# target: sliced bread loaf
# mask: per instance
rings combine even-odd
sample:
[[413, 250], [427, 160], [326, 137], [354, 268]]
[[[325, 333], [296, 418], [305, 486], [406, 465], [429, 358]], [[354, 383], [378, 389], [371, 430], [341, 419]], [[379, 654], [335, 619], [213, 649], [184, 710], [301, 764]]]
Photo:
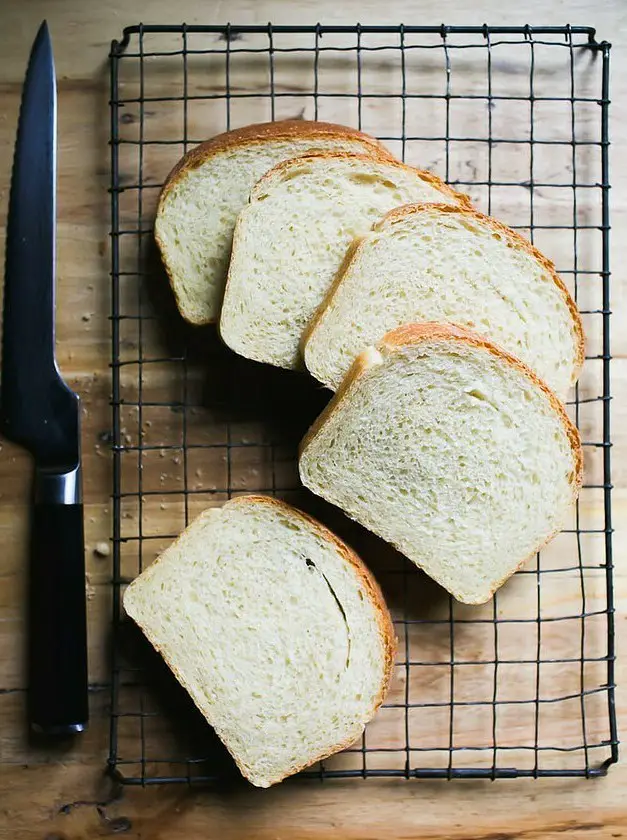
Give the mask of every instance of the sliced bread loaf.
[[583, 327], [575, 304], [552, 264], [523, 237], [493, 219], [468, 208], [425, 203], [395, 208], [352, 248], [349, 256], [304, 340], [304, 360], [312, 375], [336, 390], [357, 354], [395, 327], [408, 323], [431, 321], [451, 323], [470, 328], [514, 354], [533, 369], [562, 398], [576, 381], [584, 356]]
[[160, 653], [233, 756], [242, 773], [256, 786], [267, 787], [350, 744], [358, 737], [382, 701], [392, 673], [395, 645], [392, 623], [377, 585], [359, 558], [324, 526], [287, 504], [267, 497], [249, 496], [236, 498], [219, 509], [207, 510], [187, 528], [174, 544], [130, 585], [124, 594], [124, 607]]
[[159, 200], [155, 225], [155, 237], [181, 313], [190, 323], [201, 324], [217, 320], [222, 299], [236, 217], [247, 201], [252, 187], [262, 175], [280, 161], [314, 150], [343, 150], [387, 158], [391, 156], [378, 141], [354, 129], [328, 123], [297, 120], [289, 120], [248, 126], [219, 135], [193, 149], [178, 162], [164, 184]]
[[303, 484], [391, 543], [463, 603], [483, 603], [523, 563], [562, 528], [582, 482], [582, 452], [578, 434], [559, 399], [522, 363], [482, 338], [452, 325], [427, 324], [403, 326], [393, 331], [358, 357], [332, 400], [301, 443], [300, 473]]
[[279, 164], [265, 175], [253, 188], [250, 204], [243, 209], [237, 222], [220, 325], [221, 337], [233, 350], [248, 358], [286, 368], [302, 367], [299, 344], [304, 330], [328, 291], [352, 240], [368, 231], [375, 220], [398, 205], [419, 200], [466, 204], [468, 199], [454, 191], [433, 175], [396, 162], [343, 153], [319, 153]]

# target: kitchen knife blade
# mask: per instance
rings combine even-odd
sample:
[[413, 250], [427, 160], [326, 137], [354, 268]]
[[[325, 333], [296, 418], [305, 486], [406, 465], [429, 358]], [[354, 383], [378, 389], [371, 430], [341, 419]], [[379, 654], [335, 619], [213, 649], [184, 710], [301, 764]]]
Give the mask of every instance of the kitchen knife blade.
[[48, 734], [69, 734], [85, 730], [88, 719], [84, 546], [80, 464], [80, 401], [59, 375], [55, 355], [56, 109], [56, 82], [50, 33], [44, 20], [33, 44], [23, 89], [12, 175], [7, 231], [0, 394], [0, 425], [5, 436], [28, 449], [34, 457], [35, 467], [31, 528], [31, 555], [29, 593], [29, 692], [28, 715], [32, 729]]

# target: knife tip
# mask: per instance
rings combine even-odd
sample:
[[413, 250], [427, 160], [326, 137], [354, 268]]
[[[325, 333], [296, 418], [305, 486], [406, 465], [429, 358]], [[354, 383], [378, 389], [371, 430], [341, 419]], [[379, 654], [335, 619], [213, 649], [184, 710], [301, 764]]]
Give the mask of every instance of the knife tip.
[[50, 33], [48, 24], [47, 19], [44, 19], [40, 25], [37, 35], [36, 40], [44, 40], [50, 41]]
[[30, 60], [31, 64], [35, 59], [42, 60], [50, 62], [52, 71], [54, 74], [53, 58], [52, 43], [47, 20], [45, 18], [41, 23], [31, 49], [31, 56]]

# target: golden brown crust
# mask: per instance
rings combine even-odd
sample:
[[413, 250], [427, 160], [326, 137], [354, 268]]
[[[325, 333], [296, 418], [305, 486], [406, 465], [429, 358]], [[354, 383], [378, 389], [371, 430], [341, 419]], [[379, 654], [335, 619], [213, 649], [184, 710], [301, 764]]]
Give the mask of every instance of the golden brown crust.
[[[183, 156], [176, 164], [167, 177], [160, 192], [156, 214], [158, 218], [161, 213], [164, 202], [173, 186], [188, 172], [199, 167], [209, 159], [217, 154], [239, 147], [298, 138], [315, 140], [326, 139], [354, 139], [372, 147], [374, 156], [383, 160], [396, 160], [388, 150], [376, 139], [358, 130], [349, 127], [331, 123], [301, 120], [286, 120], [273, 122], [254, 124], [220, 134], [200, 144]], [[194, 325], [201, 325], [212, 322], [203, 318], [197, 318], [185, 311], [181, 305], [180, 296], [173, 278], [173, 271], [167, 260], [167, 251], [156, 229], [155, 238], [169, 282], [174, 294], [179, 311], [188, 322]]]
[[[373, 361], [372, 347], [357, 357], [331, 400], [303, 438], [299, 447], [299, 459], [322, 428], [364, 373], [374, 365], [383, 361], [383, 357], [399, 348], [434, 341], [455, 341], [486, 350], [495, 357], [506, 362], [522, 373], [546, 395], [552, 408], [558, 416], [571, 446], [574, 465], [571, 483], [574, 503], [578, 495], [583, 481], [583, 453], [579, 432], [568, 416], [564, 405], [543, 381], [533, 371], [517, 358], [483, 338], [466, 329], [452, 325], [430, 322], [404, 325], [387, 333], [374, 349], [380, 354], [378, 361]], [[504, 582], [557, 535], [561, 529], [557, 529], [545, 539], [492, 589], [487, 601]], [[467, 603], [484, 603], [467, 601], [457, 593], [451, 592], [457, 600]]]
[[159, 205], [173, 184], [181, 175], [200, 166], [213, 156], [237, 147], [254, 145], [271, 141], [289, 140], [297, 138], [317, 140], [324, 139], [355, 139], [372, 146], [375, 152], [386, 158], [395, 159], [387, 149], [376, 139], [358, 130], [338, 124], [303, 120], [285, 120], [273, 122], [254, 124], [220, 134], [200, 144], [191, 150], [179, 160], [167, 177], [162, 188]]
[[[316, 531], [323, 538], [332, 544], [340, 555], [355, 571], [376, 610], [378, 626], [384, 649], [384, 675], [380, 692], [370, 713], [370, 720], [374, 715], [386, 696], [393, 673], [397, 644], [393, 623], [381, 591], [374, 577], [358, 555], [346, 544], [324, 525], [312, 517], [282, 500], [267, 496], [252, 494], [233, 498], [220, 508], [209, 509], [219, 511], [225, 508], [247, 503], [262, 504], [302, 520]], [[142, 630], [153, 646], [162, 656], [178, 680], [188, 692], [199, 710], [213, 727], [214, 722], [208, 719], [205, 710], [195, 701], [189, 686], [181, 674], [168, 658], [157, 642], [151, 636], [149, 630], [134, 617], [131, 611], [127, 609], [128, 614], [141, 626]], [[348, 747], [356, 739], [351, 737], [299, 766], [292, 768], [279, 779], [273, 780], [272, 785], [289, 776]], [[144, 581], [150, 577], [164, 556], [165, 552], [143, 573]], [[246, 778], [255, 783], [246, 767], [233, 755], [234, 760], [240, 771]], [[198, 520], [194, 520], [179, 536], [172, 545], [176, 545]], [[125, 592], [123, 601], [126, 608], [126, 596], [133, 586], [133, 581]]]
[[337, 151], [317, 151], [282, 161], [266, 172], [253, 188], [251, 192], [251, 201], [266, 188], [268, 182], [294, 166], [305, 163], [309, 160], [315, 160], [324, 159], [328, 160], [337, 159], [341, 160], [350, 159], [367, 163], [372, 163], [373, 159], [390, 167], [412, 172], [446, 196], [456, 202], [463, 207], [472, 207], [470, 199], [467, 195], [456, 191], [433, 173], [410, 166], [386, 155], [369, 155], [357, 153]]
[[[576, 304], [563, 281], [556, 271], [553, 263], [546, 257], [528, 240], [517, 232], [491, 217], [481, 213], [471, 206], [446, 205], [434, 202], [421, 202], [394, 208], [373, 225], [372, 233], [383, 231], [410, 216], [430, 212], [438, 212], [457, 215], [477, 221], [489, 227], [506, 238], [513, 247], [521, 249], [534, 258], [550, 276], [560, 292], [570, 312], [576, 337], [576, 356], [570, 384], [574, 385], [578, 379], [585, 359], [585, 338], [582, 321]], [[303, 353], [306, 344], [322, 321], [325, 312], [330, 305], [353, 261], [357, 259], [360, 251], [372, 234], [368, 234], [355, 240], [351, 245], [344, 261], [323, 301], [303, 335], [302, 343]]]

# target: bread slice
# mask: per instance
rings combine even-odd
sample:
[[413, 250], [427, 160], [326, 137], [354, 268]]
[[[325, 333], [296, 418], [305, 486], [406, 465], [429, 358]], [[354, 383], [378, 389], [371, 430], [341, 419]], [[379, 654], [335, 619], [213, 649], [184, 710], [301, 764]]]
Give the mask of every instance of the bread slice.
[[304, 341], [304, 360], [312, 375], [335, 390], [359, 352], [380, 339], [387, 331], [406, 323], [436, 321], [471, 328], [517, 356], [530, 367], [562, 398], [576, 381], [584, 358], [583, 330], [577, 307], [551, 263], [517, 232], [470, 208], [424, 203], [394, 209], [354, 246]]
[[376, 139], [350, 128], [327, 123], [296, 120], [253, 125], [219, 135], [193, 149], [180, 160], [169, 175], [160, 194], [155, 225], [155, 236], [181, 315], [194, 325], [217, 321], [222, 300], [236, 216], [247, 202], [252, 185], [269, 169], [282, 160], [315, 150], [341, 150], [371, 154], [377, 157], [392, 157]]
[[246, 495], [200, 515], [162, 555], [128, 587], [123, 598], [126, 612], [137, 622], [229, 750], [244, 776], [257, 786], [266, 787], [343, 748], [358, 738], [382, 701], [391, 676], [395, 647], [392, 622], [377, 585], [360, 559], [324, 526], [287, 504], [267, 497]]
[[358, 357], [333, 399], [304, 439], [300, 456], [300, 477], [307, 488], [342, 508], [347, 514], [394, 545], [460, 601], [470, 604], [484, 603], [509, 576], [560, 530], [577, 496], [582, 480], [582, 453], [578, 432], [566, 415], [564, 407], [543, 382], [520, 361], [473, 333], [450, 325], [424, 324], [399, 327]]
[[250, 203], [238, 217], [220, 325], [221, 338], [235, 351], [248, 358], [286, 368], [303, 367], [299, 345], [303, 332], [327, 293], [352, 240], [368, 231], [373, 223], [392, 208], [409, 202], [424, 200], [467, 205], [468, 199], [451, 189], [435, 176], [397, 162], [350, 154], [328, 152], [283, 162], [267, 173], [253, 189]]

